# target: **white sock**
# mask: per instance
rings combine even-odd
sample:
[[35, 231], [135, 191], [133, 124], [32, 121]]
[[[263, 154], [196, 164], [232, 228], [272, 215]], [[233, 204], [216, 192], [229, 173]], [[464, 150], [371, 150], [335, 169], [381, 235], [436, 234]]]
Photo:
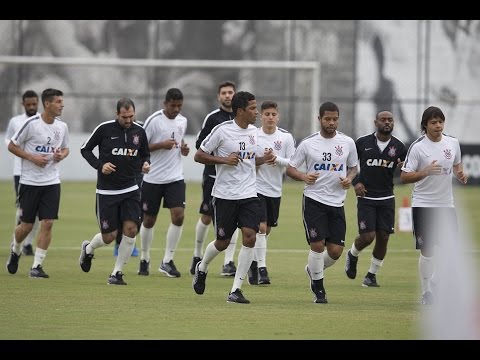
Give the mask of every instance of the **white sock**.
[[237, 289], [241, 289], [244, 280], [252, 262], [254, 254], [254, 248], [250, 248], [242, 245], [238, 257], [238, 264], [237, 269], [232, 287], [231, 292], [233, 292]]
[[431, 288], [430, 283], [434, 268], [433, 257], [426, 257], [420, 254], [418, 266], [419, 266], [419, 273], [422, 289], [422, 294], [423, 294], [428, 291], [431, 291]]
[[324, 267], [324, 255], [325, 251], [321, 253], [314, 252], [313, 250], [310, 250], [308, 256], [308, 267], [313, 281], [314, 280], [318, 280], [323, 279], [324, 275], [323, 271]]
[[113, 270], [112, 275], [115, 275], [118, 271], [122, 271], [122, 270], [124, 266], [128, 261], [131, 256], [135, 243], [135, 237], [132, 238], [125, 235], [123, 235], [120, 244], [118, 248], [118, 255], [116, 261], [115, 266]]
[[199, 266], [199, 270], [205, 272], [207, 272], [209, 263], [221, 252], [214, 246], [215, 240], [211, 242], [210, 242], [205, 249], [204, 256]]
[[256, 241], [254, 249], [254, 258], [257, 262], [258, 263], [258, 267], [266, 267], [266, 234], [257, 233], [256, 236]]
[[163, 260], [163, 263], [167, 263], [173, 260], [176, 249], [181, 237], [183, 229], [183, 225], [179, 226], [170, 223], [169, 227], [167, 231], [166, 240], [166, 248]]
[[38, 265], [42, 265], [47, 253], [47, 250], [42, 249], [38, 247], [36, 247], [34, 258], [34, 262], [33, 263], [32, 268], [36, 268]]
[[358, 250], [355, 246], [355, 243], [353, 243], [351, 248], [350, 251], [353, 256], [358, 257], [361, 251], [362, 250]]
[[372, 256], [371, 260], [371, 264], [370, 267], [369, 272], [373, 274], [376, 274], [380, 268], [383, 264], [383, 260], [380, 260]]
[[109, 245], [105, 243], [104, 243], [101, 232], [94, 235], [94, 236], [86, 248], [86, 253], [89, 254], [93, 254], [95, 249], [101, 247]]
[[141, 248], [141, 260], [146, 260], [148, 263], [150, 260], [150, 250], [154, 235], [154, 228], [145, 228], [143, 224], [143, 222], [140, 228]]
[[233, 234], [230, 243], [225, 251], [224, 265], [226, 265], [231, 261], [233, 261], [237, 242], [239, 229], [237, 228]]
[[206, 225], [199, 219], [196, 226], [195, 233], [194, 255], [194, 257], [199, 257], [201, 258], [203, 254], [203, 245], [206, 239], [210, 225]]
[[23, 246], [30, 245], [32, 245], [34, 239], [39, 227], [40, 222], [37, 216], [33, 225], [31, 232], [28, 234], [23, 243]]
[[12, 251], [18, 255], [21, 255], [22, 251], [22, 246], [23, 242], [19, 243], [15, 240], [15, 236], [14, 234], [13, 240]]
[[330, 257], [327, 250], [324, 250], [323, 255], [324, 262], [324, 266], [323, 269], [325, 269], [331, 266], [337, 261]]

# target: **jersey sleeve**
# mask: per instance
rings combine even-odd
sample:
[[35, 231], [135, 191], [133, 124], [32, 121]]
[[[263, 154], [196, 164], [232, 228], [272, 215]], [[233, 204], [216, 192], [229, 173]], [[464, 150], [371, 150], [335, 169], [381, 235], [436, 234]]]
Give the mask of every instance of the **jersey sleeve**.
[[404, 162], [401, 170], [405, 172], [412, 172], [417, 171], [418, 165], [419, 164], [418, 157], [419, 153], [416, 149], [418, 148], [413, 144], [412, 143], [408, 152]]
[[102, 136], [103, 126], [99, 126], [94, 131], [82, 146], [80, 150], [82, 155], [92, 167], [98, 170], [103, 164], [101, 160], [94, 155], [93, 149], [98, 146], [100, 147]]

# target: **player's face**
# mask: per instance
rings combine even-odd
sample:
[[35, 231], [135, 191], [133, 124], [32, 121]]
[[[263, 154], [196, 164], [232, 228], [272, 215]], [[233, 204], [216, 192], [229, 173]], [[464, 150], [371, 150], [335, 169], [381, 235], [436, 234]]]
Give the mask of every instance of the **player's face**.
[[379, 112], [377, 119], [376, 118], [374, 122], [377, 129], [379, 133], [386, 135], [390, 135], [393, 130], [394, 126], [394, 121], [392, 113], [388, 112], [389, 111]]
[[219, 94], [218, 95], [218, 100], [222, 107], [227, 108], [231, 108], [231, 104], [233, 96], [235, 92], [232, 86], [221, 87]]
[[25, 111], [26, 115], [30, 117], [36, 114], [38, 109], [38, 98], [34, 97], [29, 97], [31, 98], [25, 98], [22, 104], [23, 104]]
[[250, 124], [255, 124], [257, 118], [258, 112], [257, 108], [257, 104], [256, 100], [251, 100], [245, 110], [245, 113], [247, 117], [249, 125]]
[[63, 96], [54, 96], [52, 100], [50, 101], [47, 100], [45, 103], [45, 111], [57, 117], [61, 115], [64, 107], [63, 98]]
[[334, 134], [338, 126], [339, 115], [337, 111], [325, 111], [324, 115], [320, 118], [319, 116], [321, 129], [327, 134]]
[[183, 100], [172, 100], [168, 102], [164, 102], [165, 109], [164, 110], [164, 114], [170, 119], [175, 119], [175, 118], [180, 112], [182, 108], [183, 102]]
[[135, 119], [135, 110], [131, 106], [128, 110], [122, 107], [118, 113], [117, 114], [117, 119], [121, 127], [126, 129], [131, 127]]
[[440, 139], [442, 135], [442, 133], [444, 129], [444, 122], [445, 121], [440, 118], [432, 118], [427, 121], [426, 128], [426, 132], [429, 138], [432, 139]]
[[262, 126], [263, 127], [267, 129], [272, 129], [276, 128], [277, 125], [279, 120], [279, 115], [277, 109], [273, 107], [262, 110], [261, 114]]

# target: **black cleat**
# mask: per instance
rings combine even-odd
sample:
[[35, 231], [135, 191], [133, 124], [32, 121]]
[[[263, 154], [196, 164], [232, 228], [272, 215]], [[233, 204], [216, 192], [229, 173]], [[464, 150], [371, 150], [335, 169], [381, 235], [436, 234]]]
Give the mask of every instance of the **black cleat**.
[[258, 284], [267, 285], [267, 284], [271, 284], [268, 274], [267, 268], [265, 267], [261, 267], [259, 268], [258, 269], [258, 276], [259, 274]]
[[124, 275], [121, 271], [117, 271], [115, 275], [110, 275], [107, 282], [108, 285], [127, 285], [127, 284], [123, 279], [123, 275]]
[[18, 269], [19, 259], [21, 257], [21, 253], [20, 255], [18, 255], [12, 250], [11, 249], [10, 255], [7, 261], [6, 267], [8, 271], [10, 274], [14, 274], [16, 273]]
[[162, 262], [162, 263], [160, 266], [159, 271], [166, 274], [169, 277], [179, 277], [182, 275], [181, 274], [177, 269], [173, 261], [174, 260], [171, 260], [167, 263]]
[[257, 261], [252, 261], [252, 262], [249, 269], [247, 273], [248, 277], [248, 281], [250, 285], [257, 285], [259, 284], [258, 271], [258, 265]]
[[346, 274], [350, 279], [354, 279], [356, 278], [358, 257], [356, 257], [352, 255], [350, 249], [347, 253], [346, 259], [345, 270]]
[[89, 272], [91, 268], [92, 260], [94, 256], [94, 254], [87, 254], [86, 249], [86, 248], [90, 242], [86, 240], [82, 242], [81, 249], [81, 253], [79, 258], [79, 262], [81, 269], [85, 272]]
[[23, 255], [28, 256], [32, 256], [34, 255], [33, 248], [31, 244], [27, 244], [22, 247], [22, 251]]
[[230, 261], [230, 262], [224, 265], [220, 274], [222, 276], [235, 276], [236, 272], [236, 267], [234, 262], [232, 261]]
[[199, 267], [201, 262], [198, 262], [195, 269], [195, 274], [193, 278], [192, 285], [192, 286], [194, 290], [197, 294], [203, 294], [205, 290], [207, 273], [199, 270]]
[[309, 278], [310, 282], [310, 289], [311, 291], [314, 295], [314, 303], [328, 303], [326, 296], [326, 293], [324, 289], [317, 290], [312, 278], [311, 275], [310, 271], [307, 264], [305, 267], [305, 271], [307, 274]]
[[199, 257], [193, 257], [192, 260], [192, 262], [190, 270], [191, 275], [194, 275], [195, 273], [195, 268], [197, 263], [201, 261], [201, 258]]
[[369, 272], [368, 272], [363, 281], [362, 284], [363, 287], [378, 287], [381, 285], [378, 285], [376, 279], [376, 275]]
[[150, 262], [148, 262], [145, 260], [141, 260], [140, 263], [139, 269], [137, 273], [138, 275], [147, 276], [149, 275], [149, 268]]
[[37, 267], [31, 269], [29, 275], [30, 278], [49, 278], [49, 275], [45, 273], [41, 265], [37, 265]]
[[251, 302], [245, 298], [241, 290], [237, 288], [234, 292], [229, 293], [229, 294], [227, 298], [227, 302], [233, 303], [237, 303], [248, 304]]

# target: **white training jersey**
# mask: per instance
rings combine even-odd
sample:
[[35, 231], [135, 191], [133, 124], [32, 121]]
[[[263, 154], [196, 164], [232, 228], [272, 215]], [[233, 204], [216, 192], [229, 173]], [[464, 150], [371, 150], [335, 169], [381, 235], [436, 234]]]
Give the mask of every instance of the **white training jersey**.
[[452, 186], [453, 166], [458, 165], [461, 161], [461, 154], [459, 142], [456, 138], [442, 133], [442, 139], [438, 142], [433, 142], [426, 136], [421, 137], [411, 144], [401, 170], [408, 173], [409, 172], [420, 171], [436, 160], [436, 164], [442, 165], [442, 174], [438, 175], [430, 175], [419, 181], [415, 182], [412, 195], [412, 207], [454, 207]]
[[41, 115], [36, 115], [27, 119], [21, 127], [16, 132], [11, 139], [13, 143], [29, 153], [37, 155], [48, 155], [51, 159], [46, 166], [42, 168], [27, 160], [22, 159], [20, 183], [28, 185], [43, 186], [60, 183], [59, 168], [59, 163], [52, 160], [54, 152], [68, 147], [69, 139], [68, 125], [58, 118], [54, 119], [53, 123], [49, 124], [42, 120]]
[[318, 173], [319, 177], [315, 183], [311, 185], [305, 184], [304, 191], [305, 196], [322, 203], [330, 206], [339, 207], [343, 206], [347, 191], [343, 189], [340, 183], [340, 177], [344, 178], [347, 173], [347, 168], [357, 167], [358, 157], [354, 140], [348, 136], [336, 130], [336, 135], [332, 138], [325, 138], [318, 132], [313, 134], [306, 138], [300, 143], [290, 161], [290, 165], [298, 169], [301, 165], [305, 164], [306, 168], [306, 173]]
[[145, 130], [149, 144], [162, 142], [169, 139], [175, 139], [178, 145], [170, 150], [166, 149], [160, 149], [155, 151], [151, 151], [151, 168], [148, 174], [145, 174], [143, 180], [149, 183], [156, 184], [167, 184], [184, 179], [182, 158], [180, 146], [186, 132], [187, 126], [187, 118], [180, 114], [173, 119], [169, 119], [164, 113], [163, 109], [149, 116], [143, 126]]
[[[25, 122], [29, 117], [26, 113], [21, 114], [11, 118], [8, 124], [5, 136], [5, 142], [8, 147], [12, 137]], [[13, 174], [15, 176], [21, 176], [21, 158], [14, 155], [14, 159]], [[36, 115], [41, 115], [37, 111]]]
[[200, 149], [208, 153], [212, 153], [216, 156], [223, 157], [227, 157], [233, 152], [238, 153], [243, 160], [239, 162], [237, 166], [221, 164], [216, 164], [216, 178], [211, 195], [217, 198], [232, 200], [236, 200], [257, 197], [256, 184], [256, 169], [255, 160], [257, 149], [257, 136], [258, 130], [255, 126], [250, 125], [245, 129], [238, 126], [233, 119], [222, 123], [214, 127], [211, 132], [204, 140], [200, 146]]
[[257, 180], [256, 184], [258, 193], [268, 197], [281, 197], [282, 193], [282, 188], [283, 174], [289, 162], [291, 157], [295, 151], [295, 142], [292, 135], [286, 130], [277, 127], [274, 133], [267, 135], [261, 127], [258, 130], [258, 156], [264, 156], [265, 150], [272, 149], [277, 158], [275, 166], [264, 164], [257, 168]]

